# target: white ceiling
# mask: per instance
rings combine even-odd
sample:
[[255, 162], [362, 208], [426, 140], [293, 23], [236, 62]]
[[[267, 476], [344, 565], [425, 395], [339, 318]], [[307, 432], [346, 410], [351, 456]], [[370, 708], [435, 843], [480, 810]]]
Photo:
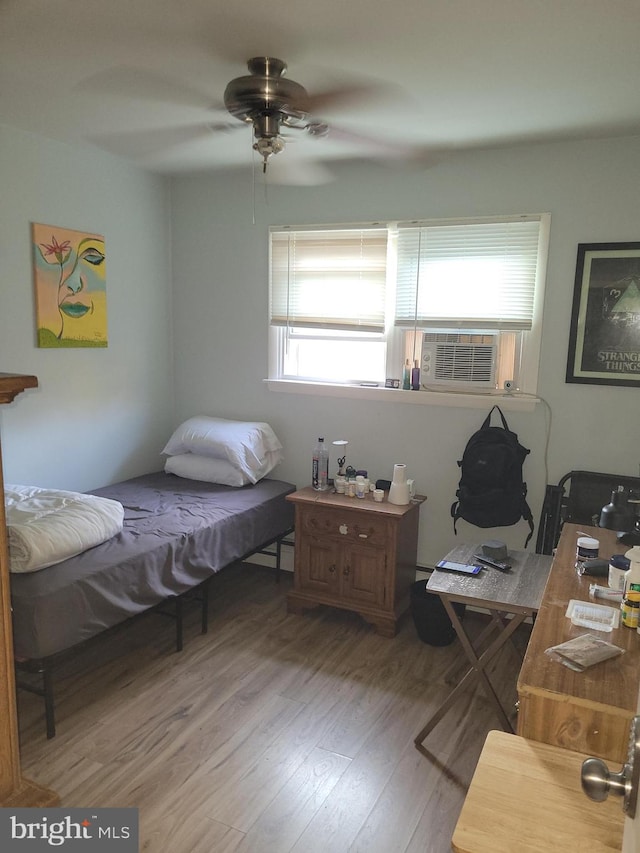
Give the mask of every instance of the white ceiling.
[[425, 159], [453, 150], [555, 140], [640, 134], [640, 0], [319, 0], [4, 0], [0, 0], [0, 122], [71, 143], [90, 143], [165, 174], [220, 169], [255, 163], [250, 128], [226, 113], [221, 101], [228, 80], [246, 73], [246, 60], [257, 55], [275, 56], [288, 62], [288, 77], [303, 85], [311, 95], [346, 86], [353, 94], [314, 118], [326, 120], [335, 132], [320, 140], [301, 133], [270, 163], [315, 163], [320, 167], [337, 160], [383, 158], [415, 152]]

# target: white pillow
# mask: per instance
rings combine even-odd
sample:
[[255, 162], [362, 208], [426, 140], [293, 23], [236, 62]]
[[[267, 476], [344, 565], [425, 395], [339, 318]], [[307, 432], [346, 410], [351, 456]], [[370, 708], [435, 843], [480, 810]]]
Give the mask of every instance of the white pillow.
[[174, 432], [162, 452], [171, 456], [186, 453], [226, 460], [230, 462], [254, 483], [266, 475], [283, 459], [282, 446], [269, 424], [262, 422], [246, 422], [203, 416], [195, 416], [182, 423]]
[[250, 482], [247, 477], [227, 460], [208, 457], [190, 453], [186, 453], [168, 457], [165, 463], [165, 471], [183, 478], [237, 487], [244, 486]]

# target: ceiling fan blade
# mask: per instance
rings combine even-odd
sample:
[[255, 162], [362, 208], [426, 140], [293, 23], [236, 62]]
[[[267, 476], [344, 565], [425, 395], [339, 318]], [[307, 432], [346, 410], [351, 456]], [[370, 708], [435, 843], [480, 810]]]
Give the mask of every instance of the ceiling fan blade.
[[353, 84], [339, 86], [308, 95], [308, 111], [310, 115], [317, 115], [331, 110], [345, 108], [353, 105], [376, 100], [380, 98], [381, 92], [380, 86], [376, 84]]
[[159, 103], [226, 112], [223, 102], [214, 103], [210, 96], [192, 86], [141, 67], [129, 66], [118, 66], [101, 71], [84, 78], [77, 86], [77, 91]]
[[395, 139], [388, 139], [365, 134], [340, 126], [318, 122], [307, 126], [308, 134], [323, 143], [325, 139], [330, 143], [334, 141], [340, 143], [351, 144], [367, 150], [366, 159], [378, 160], [384, 162], [413, 164], [417, 166], [426, 167], [433, 165], [443, 156], [443, 152], [438, 151], [434, 148], [427, 148]]
[[165, 152], [170, 149], [211, 135], [212, 126], [204, 124], [197, 126], [185, 126], [144, 129], [96, 134], [89, 138], [94, 144], [119, 156], [130, 159], [141, 159]]

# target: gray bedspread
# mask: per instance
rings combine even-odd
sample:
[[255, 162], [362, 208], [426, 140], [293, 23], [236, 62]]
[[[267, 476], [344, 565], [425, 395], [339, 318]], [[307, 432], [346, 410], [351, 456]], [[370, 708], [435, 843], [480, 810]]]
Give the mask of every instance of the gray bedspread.
[[296, 488], [285, 481], [265, 479], [254, 485], [236, 488], [184, 479], [159, 471], [96, 490], [92, 493], [120, 501], [125, 508], [124, 529], [117, 536], [69, 560], [34, 573], [11, 575], [11, 588], [15, 653], [18, 658], [43, 658], [71, 647], [173, 596], [186, 592], [232, 562], [280, 536], [293, 526], [293, 505], [284, 498]]

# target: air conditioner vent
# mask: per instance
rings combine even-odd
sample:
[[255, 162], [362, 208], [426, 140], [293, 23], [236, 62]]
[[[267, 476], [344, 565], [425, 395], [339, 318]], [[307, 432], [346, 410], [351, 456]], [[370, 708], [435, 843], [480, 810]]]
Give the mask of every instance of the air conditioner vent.
[[426, 332], [423, 336], [421, 367], [421, 382], [423, 386], [438, 385], [447, 385], [455, 387], [495, 387], [497, 344], [498, 336], [492, 333], [470, 332]]

